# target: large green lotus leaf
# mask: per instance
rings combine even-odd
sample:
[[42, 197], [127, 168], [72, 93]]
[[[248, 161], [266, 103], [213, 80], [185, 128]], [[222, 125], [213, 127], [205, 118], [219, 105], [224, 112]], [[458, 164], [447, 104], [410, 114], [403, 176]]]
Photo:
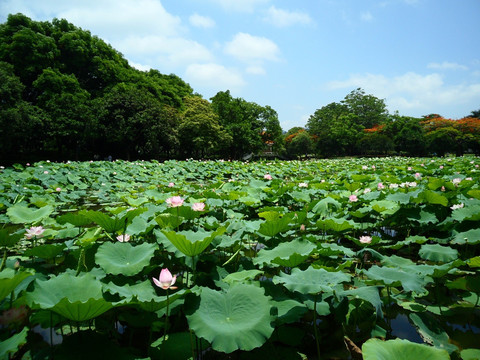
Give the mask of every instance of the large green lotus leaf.
[[14, 269], [7, 268], [0, 272], [0, 301], [7, 297], [22, 281], [28, 277], [34, 275], [30, 272], [22, 271], [16, 272]]
[[448, 199], [444, 196], [441, 194], [431, 190], [425, 190], [421, 195], [426, 203], [432, 204], [436, 204], [444, 206], [448, 206]]
[[27, 341], [28, 328], [25, 326], [21, 332], [14, 335], [7, 339], [0, 341], [0, 359], [7, 359], [14, 358], [10, 356], [14, 354], [18, 351], [19, 346], [24, 345]]
[[215, 232], [199, 231], [196, 232], [192, 231], [183, 231], [179, 232], [171, 231], [162, 231], [163, 233], [177, 249], [187, 256], [193, 257], [203, 252], [213, 240], [216, 237], [222, 235], [226, 231], [226, 227], [219, 227]]
[[471, 205], [473, 206], [468, 206], [454, 210], [451, 215], [453, 219], [458, 221], [461, 222], [465, 220], [475, 221], [479, 221], [480, 219], [480, 205]]
[[396, 202], [388, 200], [381, 200], [377, 201], [372, 201], [370, 204], [373, 210], [383, 215], [391, 215], [398, 211], [401, 207]]
[[373, 305], [376, 310], [377, 317], [383, 318], [382, 301], [380, 297], [378, 288], [375, 286], [364, 286], [359, 288], [343, 291], [338, 294], [341, 295], [350, 296], [354, 298], [359, 298], [369, 302]]
[[[325, 256], [329, 256], [334, 255], [343, 254], [348, 257], [353, 257], [355, 254], [355, 252], [349, 248], [339, 245], [335, 243], [320, 243], [320, 246], [319, 253]], [[322, 249], [328, 250], [326, 251], [322, 251]]]
[[291, 196], [294, 200], [298, 202], [302, 202], [309, 203], [311, 200], [310, 196], [307, 192], [295, 191], [291, 191], [290, 193], [289, 191], [289, 196]]
[[75, 321], [82, 321], [91, 319], [112, 308], [112, 304], [106, 301], [103, 297], [101, 282], [95, 278], [92, 274], [88, 273], [81, 276], [75, 276], [69, 273], [63, 273], [48, 280], [35, 280], [35, 290], [26, 293], [27, 304], [31, 307], [52, 310], [63, 316]]
[[447, 351], [434, 348], [426, 345], [414, 343], [407, 340], [399, 339], [384, 341], [373, 338], [366, 341], [362, 346], [363, 360], [415, 360], [419, 359], [438, 360], [450, 360], [450, 357]]
[[171, 214], [172, 215], [177, 216], [177, 215], [184, 219], [188, 220], [192, 220], [201, 216], [203, 212], [198, 211], [194, 211], [190, 206], [179, 206], [181, 207], [172, 208], [168, 208], [166, 212]]
[[381, 267], [374, 265], [370, 269], [362, 271], [368, 278], [382, 282], [387, 285], [396, 286], [401, 285], [405, 291], [412, 291], [419, 295], [423, 295], [427, 293], [425, 287], [428, 283], [434, 281], [429, 277], [420, 275], [416, 273], [404, 271], [403, 269], [385, 267]]
[[308, 311], [307, 307], [303, 304], [295, 300], [291, 299], [280, 301], [272, 301], [272, 305], [277, 308], [278, 312], [277, 316], [277, 320], [281, 323], [292, 323], [297, 321]]
[[111, 309], [113, 307], [112, 303], [108, 302], [104, 299], [95, 299], [91, 298], [84, 302], [81, 301], [71, 302], [66, 298], [63, 298], [54, 306], [49, 310], [51, 310], [63, 316], [68, 319], [75, 321], [85, 321], [96, 317]]
[[480, 349], [465, 349], [460, 352], [461, 359], [464, 360], [479, 360], [480, 358]]
[[118, 242], [116, 243], [106, 242], [99, 247], [95, 255], [95, 262], [108, 273], [115, 275], [122, 274], [126, 276], [130, 276], [138, 274], [146, 266], [150, 263], [150, 261], [158, 247], [154, 244], [144, 243], [135, 246], [129, 243], [124, 243]]
[[292, 269], [291, 275], [281, 272], [279, 276], [274, 276], [273, 281], [276, 284], [283, 284], [289, 291], [296, 291], [303, 294], [315, 294], [321, 292], [325, 292], [329, 293], [332, 292], [334, 287], [343, 282], [350, 282], [351, 276], [340, 271], [336, 272], [330, 272], [324, 269], [315, 269], [310, 266], [307, 270], [303, 271], [297, 268]]
[[342, 232], [346, 230], [354, 229], [356, 225], [355, 221], [344, 219], [346, 218], [330, 218], [326, 219], [322, 219], [316, 222], [316, 226], [322, 230], [326, 231], [331, 230], [335, 232]]
[[445, 350], [449, 353], [451, 353], [458, 350], [458, 347], [450, 343], [448, 334], [443, 330], [437, 320], [431, 315], [427, 313], [423, 312], [424, 313], [413, 313], [408, 316], [416, 327], [423, 340], [431, 344], [436, 348]]
[[477, 275], [473, 276], [468, 276], [457, 278], [454, 280], [447, 283], [446, 284], [447, 287], [451, 289], [458, 289], [463, 290], [472, 291], [478, 294], [480, 294], [480, 275]]
[[434, 224], [438, 222], [438, 220], [434, 213], [429, 212], [422, 210], [415, 209], [419, 212], [414, 212], [412, 211], [408, 213], [407, 219], [411, 221], [415, 221], [421, 224], [425, 224], [432, 223]]
[[120, 220], [117, 217], [113, 218], [102, 212], [98, 211], [86, 211], [82, 213], [92, 221], [97, 224], [108, 232], [113, 233], [122, 229], [125, 227], [125, 223]]
[[83, 213], [81, 212], [77, 212], [79, 213], [68, 213], [57, 217], [56, 220], [59, 224], [62, 224], [69, 223], [73, 225], [78, 227], [82, 227], [91, 223], [92, 223], [92, 220]]
[[453, 240], [450, 242], [453, 244], [457, 244], [461, 245], [466, 244], [472, 245], [479, 244], [480, 242], [480, 229], [476, 228], [478, 229], [473, 229], [463, 232], [459, 233], [455, 231], [453, 233]]
[[212, 343], [213, 350], [230, 353], [238, 349], [248, 351], [260, 346], [270, 337], [274, 329], [271, 325], [273, 318], [270, 314], [271, 304], [263, 289], [252, 285], [239, 284], [229, 288], [227, 292], [220, 292], [204, 287], [201, 292], [199, 308], [192, 314], [187, 316], [189, 325], [196, 335], [203, 338]]
[[24, 254], [26, 256], [34, 256], [45, 259], [52, 259], [61, 254], [66, 247], [67, 246], [63, 243], [61, 244], [46, 244], [40, 245], [30, 249], [27, 249]]
[[471, 267], [479, 268], [480, 266], [480, 256], [476, 256], [476, 257], [471, 258], [468, 260], [467, 261], [468, 266]]
[[141, 302], [150, 302], [158, 297], [156, 294], [151, 282], [149, 281], [144, 281], [131, 285], [127, 284], [120, 286], [112, 282], [110, 282], [104, 285], [104, 290], [113, 294], [117, 294], [124, 299], [119, 303], [128, 303], [134, 300]]
[[254, 269], [255, 270], [246, 270], [232, 273], [223, 278], [223, 281], [229, 284], [235, 283], [238, 282], [243, 282], [247, 280], [251, 280], [255, 278], [258, 275], [262, 273], [262, 271]]
[[418, 190], [414, 192], [406, 192], [408, 193], [398, 192], [392, 193], [386, 196], [386, 200], [388, 201], [392, 201], [397, 203], [405, 205], [410, 203], [412, 197], [416, 197], [417, 196], [419, 191]]
[[258, 231], [261, 235], [272, 237], [279, 233], [284, 232], [290, 229], [290, 224], [295, 214], [286, 214], [281, 218], [272, 220], [268, 220], [262, 223]]
[[259, 251], [257, 257], [253, 259], [254, 264], [269, 264], [273, 262], [282, 266], [295, 267], [304, 261], [316, 247], [312, 242], [300, 240], [297, 239], [289, 242], [282, 242], [274, 248], [270, 250], [263, 249]]
[[9, 233], [7, 229], [1, 229], [0, 232], [0, 247], [10, 247], [16, 244], [23, 236], [22, 234], [15, 234]]
[[469, 196], [480, 200], [480, 190], [478, 189], [472, 189], [467, 192], [467, 196], [468, 194]]
[[15, 224], [30, 224], [39, 221], [48, 217], [54, 210], [53, 206], [49, 205], [44, 206], [38, 209], [30, 208], [19, 204], [15, 204], [17, 205], [12, 206], [7, 209], [7, 214], [9, 217], [11, 222]]
[[329, 205], [335, 209], [336, 210], [340, 208], [341, 208], [341, 203], [336, 200], [328, 196], [321, 200], [313, 207], [312, 211], [323, 216], [328, 216], [331, 211]]
[[159, 224], [162, 229], [165, 228], [173, 229], [178, 227], [181, 223], [182, 224], [185, 219], [183, 217], [175, 215], [168, 213], [163, 213], [165, 214], [161, 214], [155, 218], [155, 221]]
[[420, 257], [425, 260], [440, 262], [449, 262], [458, 259], [458, 251], [448, 246], [443, 246], [439, 244], [425, 244], [420, 247], [419, 253]]

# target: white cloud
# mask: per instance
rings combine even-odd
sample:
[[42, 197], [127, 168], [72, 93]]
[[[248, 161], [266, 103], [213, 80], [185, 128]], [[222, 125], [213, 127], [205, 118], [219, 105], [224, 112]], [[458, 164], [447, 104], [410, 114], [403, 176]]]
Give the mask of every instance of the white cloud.
[[210, 0], [218, 4], [228, 11], [241, 12], [252, 12], [260, 5], [267, 4], [270, 0]]
[[131, 66], [137, 69], [138, 70], [144, 71], [148, 71], [153, 68], [152, 67], [148, 65], [145, 65], [128, 61], [130, 66]]
[[215, 21], [209, 17], [202, 16], [198, 14], [195, 13], [189, 17], [189, 21], [192, 26], [203, 28], [211, 28], [215, 26]]
[[58, 13], [58, 18], [65, 18], [76, 25], [89, 30], [94, 34], [98, 34], [109, 39], [114, 39], [125, 36], [127, 34], [134, 34], [137, 36], [148, 36], [152, 34], [167, 36], [176, 36], [186, 31], [181, 24], [181, 19], [167, 12], [160, 1], [152, 0], [140, 0], [136, 1], [124, 0], [109, 0], [95, 1], [89, 0], [87, 1], [75, 2], [69, 9]]
[[439, 70], [468, 70], [468, 67], [457, 63], [453, 63], [445, 61], [441, 63], [430, 63], [426, 66], [429, 68]]
[[232, 41], [228, 42], [225, 47], [225, 52], [228, 54], [233, 56], [238, 59], [246, 62], [266, 60], [278, 60], [279, 48], [274, 42], [264, 37], [255, 36], [245, 33], [237, 33]]
[[266, 73], [265, 69], [261, 66], [255, 65], [254, 65], [247, 67], [246, 70], [247, 73], [255, 75], [265, 75]]
[[200, 44], [192, 40], [182, 38], [158, 36], [145, 36], [143, 37], [131, 36], [127, 38], [116, 42], [115, 47], [124, 54], [126, 58], [132, 59], [134, 61], [140, 61], [137, 59], [146, 59], [153, 67], [163, 71], [165, 67], [170, 71], [174, 71], [178, 67], [197, 62], [205, 62], [213, 60], [213, 56], [207, 48]]
[[353, 89], [359, 87], [379, 98], [386, 98], [386, 103], [392, 110], [407, 111], [414, 111], [418, 113], [433, 111], [444, 108], [447, 106], [455, 106], [468, 103], [480, 98], [480, 83], [472, 84], [459, 84], [455, 85], [445, 84], [441, 75], [435, 73], [424, 75], [409, 72], [400, 76], [392, 77], [376, 74], [370, 74], [352, 75], [349, 79], [342, 81], [333, 81], [327, 84], [327, 88], [332, 89]]
[[186, 79], [195, 87], [208, 87], [218, 89], [215, 91], [220, 91], [226, 89], [233, 89], [242, 87], [246, 84], [240, 73], [234, 69], [230, 69], [218, 64], [212, 63], [207, 63], [205, 64], [190, 64], [187, 68], [185, 74]]
[[296, 11], [291, 12], [283, 9], [279, 9], [272, 5], [267, 11], [267, 14], [264, 20], [278, 27], [285, 27], [297, 24], [307, 25], [312, 23], [312, 20], [308, 14], [308, 13]]
[[366, 12], [362, 12], [360, 15], [361, 20], [365, 22], [369, 22], [373, 20], [373, 15], [368, 11], [364, 11]]

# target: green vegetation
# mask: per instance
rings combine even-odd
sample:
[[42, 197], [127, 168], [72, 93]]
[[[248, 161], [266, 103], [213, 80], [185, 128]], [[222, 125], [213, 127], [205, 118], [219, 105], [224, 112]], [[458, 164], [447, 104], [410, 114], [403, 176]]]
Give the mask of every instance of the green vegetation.
[[480, 218], [479, 157], [470, 156], [454, 158], [390, 158], [257, 162], [217, 161], [115, 162], [39, 162], [25, 167], [20, 165], [0, 170], [0, 247], [3, 257], [0, 268], [0, 358], [44, 358], [199, 359], [264, 358], [306, 359], [354, 358], [375, 359], [476, 359], [479, 353], [480, 306], [480, 233], [477, 225]]

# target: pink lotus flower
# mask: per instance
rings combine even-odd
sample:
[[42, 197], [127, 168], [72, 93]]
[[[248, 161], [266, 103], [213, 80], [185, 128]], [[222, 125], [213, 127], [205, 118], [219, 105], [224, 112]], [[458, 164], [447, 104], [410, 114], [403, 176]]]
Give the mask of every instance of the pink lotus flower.
[[450, 207], [453, 210], [460, 209], [464, 207], [464, 203], [459, 203], [461, 204], [454, 204], [454, 205]]
[[204, 211], [205, 207], [205, 204], [200, 202], [201, 203], [194, 203], [192, 206], [192, 210], [197, 211]]
[[264, 177], [264, 179], [268, 180], [272, 180], [272, 176], [269, 174], [265, 174]]
[[371, 243], [372, 239], [370, 236], [361, 236], [359, 239], [360, 243], [367, 244]]
[[28, 239], [30, 239], [34, 237], [40, 237], [43, 233], [46, 230], [41, 226], [35, 227], [33, 226], [26, 230], [26, 235], [24, 236]]
[[304, 224], [301, 224], [300, 229], [300, 231], [304, 232], [306, 228]]
[[420, 180], [422, 176], [421, 175], [421, 174], [417, 172], [417, 174], [416, 172], [414, 177], [416, 178], [414, 179]]
[[126, 242], [130, 241], [130, 235], [127, 234], [123, 234], [116, 237], [116, 239], [120, 242]]
[[384, 189], [386, 187], [382, 184], [384, 183], [381, 183], [381, 182], [377, 184], [377, 189], [380, 190]]
[[349, 197], [349, 201], [351, 202], [355, 202], [358, 201], [358, 197], [355, 195], [350, 195]]
[[409, 171], [413, 170], [411, 169], [413, 168], [409, 166], [407, 169]]
[[163, 269], [162, 269], [158, 279], [154, 278], [152, 278], [155, 285], [165, 290], [168, 290], [169, 288], [173, 289], [177, 289], [177, 287], [175, 287], [171, 286], [175, 283], [176, 279], [176, 275], [173, 276], [167, 268]]
[[55, 190], [58, 192], [61, 192], [63, 190], [59, 187], [58, 186]]
[[166, 199], [165, 203], [166, 202], [171, 207], [178, 207], [183, 205], [184, 200], [179, 196], [173, 196], [173, 197]]
[[176, 185], [172, 182], [171, 181], [168, 185], [169, 188], [170, 186], [170, 188], [175, 186]]
[[302, 182], [301, 184], [300, 182], [298, 186], [300, 187], [307, 188], [308, 187], [308, 183]]
[[49, 173], [46, 169], [44, 172], [44, 174], [48, 174]]

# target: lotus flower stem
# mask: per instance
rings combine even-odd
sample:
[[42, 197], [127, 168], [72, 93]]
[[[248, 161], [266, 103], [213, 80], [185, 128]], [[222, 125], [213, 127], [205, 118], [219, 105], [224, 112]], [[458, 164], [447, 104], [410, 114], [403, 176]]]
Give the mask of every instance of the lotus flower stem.
[[167, 333], [168, 321], [169, 301], [169, 293], [168, 289], [166, 289], [167, 303], [166, 308], [166, 312], [165, 317], [166, 315], [165, 324], [163, 340], [163, 344], [165, 341]]
[[318, 359], [320, 359], [320, 352], [319, 339], [317, 325], [317, 313], [316, 309], [317, 301], [317, 295], [315, 295], [314, 300], [313, 318], [314, 318], [313, 324], [314, 330], [314, 334], [316, 342], [316, 346], [317, 354]]
[[195, 359], [195, 352], [193, 342], [193, 338], [194, 334], [193, 336], [192, 331], [193, 330], [189, 329], [190, 338], [190, 342], [192, 353], [192, 359]]
[[0, 265], [0, 270], [1, 272], [4, 268], [6, 263], [7, 255], [7, 249], [5, 246], [4, 251], [1, 264]]

